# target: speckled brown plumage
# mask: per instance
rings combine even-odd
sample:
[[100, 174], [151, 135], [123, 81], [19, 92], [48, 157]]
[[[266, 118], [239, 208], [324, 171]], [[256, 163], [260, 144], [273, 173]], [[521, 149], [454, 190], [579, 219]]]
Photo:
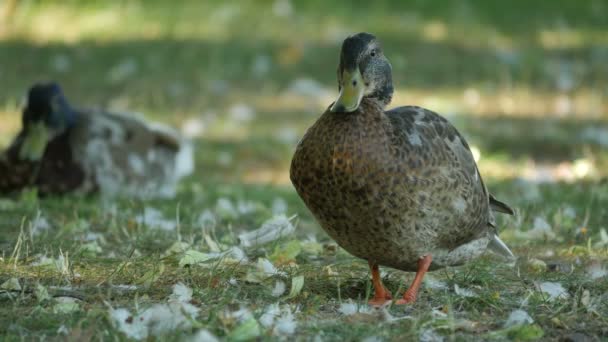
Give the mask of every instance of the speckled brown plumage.
[[469, 257], [465, 255], [452, 255], [450, 260], [439, 257], [470, 241], [486, 237], [491, 217], [488, 198], [469, 149], [465, 141], [452, 125], [437, 114], [418, 107], [400, 107], [387, 112], [372, 102], [364, 100], [359, 109], [352, 113], [332, 113], [328, 111], [309, 129], [298, 146], [291, 164], [291, 179], [298, 192], [308, 207], [331, 237], [353, 255], [405, 271], [416, 271], [418, 257], [432, 252], [434, 258], [432, 268], [465, 263]]
[[[407, 271], [419, 270], [421, 256], [432, 255], [431, 269], [462, 264], [480, 255], [496, 233], [488, 194], [466, 141], [448, 121], [436, 113], [419, 107], [407, 106], [385, 111], [384, 106], [389, 102], [375, 96], [377, 90], [365, 88], [367, 93], [353, 112], [343, 112], [344, 107], [333, 105], [309, 128], [298, 145], [291, 163], [290, 178], [299, 195], [323, 228], [337, 243], [351, 254], [369, 261], [371, 266], [379, 264]], [[493, 206], [500, 204], [502, 211], [511, 211], [507, 206], [493, 199]], [[369, 82], [363, 75], [362, 79], [369, 88]], [[363, 54], [371, 48], [360, 48]], [[376, 46], [374, 55], [381, 53]], [[349, 85], [341, 81], [341, 88]], [[376, 44], [373, 35], [370, 44]]]

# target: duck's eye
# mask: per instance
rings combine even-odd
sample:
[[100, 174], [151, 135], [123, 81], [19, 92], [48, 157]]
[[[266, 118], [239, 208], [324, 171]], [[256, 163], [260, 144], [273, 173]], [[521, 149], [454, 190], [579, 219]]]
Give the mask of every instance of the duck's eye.
[[370, 54], [371, 57], [375, 57], [377, 54], [377, 50], [375, 49], [373, 49]]

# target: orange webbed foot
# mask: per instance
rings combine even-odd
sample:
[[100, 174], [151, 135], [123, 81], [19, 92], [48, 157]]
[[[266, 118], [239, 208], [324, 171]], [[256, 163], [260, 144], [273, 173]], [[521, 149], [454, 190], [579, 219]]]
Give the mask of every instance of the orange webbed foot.
[[409, 293], [406, 291], [403, 298], [400, 299], [395, 302], [396, 305], [403, 305], [412, 304], [416, 301], [417, 295], [417, 293]]
[[400, 305], [411, 304], [415, 302], [417, 297], [418, 291], [421, 285], [423, 278], [425, 274], [428, 270], [432, 261], [432, 257], [430, 254], [424, 256], [419, 259], [418, 264], [418, 269], [415, 277], [409, 289], [405, 293], [402, 299], [397, 300], [395, 304]]
[[382, 283], [381, 279], [378, 265], [371, 261], [369, 261], [369, 265], [371, 270], [372, 276], [372, 282], [374, 289], [374, 297], [367, 303], [372, 306], [384, 306], [392, 300], [392, 296], [390, 292]]
[[392, 300], [392, 296], [390, 292], [385, 288], [383, 288], [383, 289], [379, 294], [376, 290], [374, 297], [367, 302], [371, 306], [383, 306], [390, 302]]

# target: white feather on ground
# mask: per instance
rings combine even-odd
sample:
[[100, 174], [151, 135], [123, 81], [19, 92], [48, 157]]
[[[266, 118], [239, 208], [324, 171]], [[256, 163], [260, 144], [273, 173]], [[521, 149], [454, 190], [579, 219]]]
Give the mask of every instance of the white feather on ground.
[[198, 315], [200, 309], [189, 303], [192, 298], [192, 290], [183, 284], [179, 283], [174, 286], [172, 294], [167, 302], [162, 304], [156, 304], [142, 311], [138, 314], [132, 315], [130, 311], [124, 308], [114, 309], [110, 308], [110, 316], [116, 328], [122, 332], [128, 337], [138, 340], [146, 339], [150, 336], [158, 336], [165, 333], [179, 329], [190, 329], [194, 320]]
[[525, 311], [520, 309], [515, 309], [517, 310], [512, 311], [504, 325], [505, 328], [511, 327], [517, 325], [528, 324], [532, 324], [534, 321], [530, 315]]
[[556, 299], [569, 299], [570, 295], [569, 294], [562, 284], [555, 282], [544, 282], [540, 283], [536, 283], [537, 290], [547, 295], [550, 302]]

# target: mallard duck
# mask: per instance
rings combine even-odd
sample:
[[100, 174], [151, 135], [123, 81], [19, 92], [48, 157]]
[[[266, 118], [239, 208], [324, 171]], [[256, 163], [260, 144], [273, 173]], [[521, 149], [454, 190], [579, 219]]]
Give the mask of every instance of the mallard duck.
[[0, 193], [6, 194], [31, 186], [37, 187], [40, 194], [87, 193], [100, 192], [104, 195], [123, 195], [141, 197], [161, 197], [172, 196], [179, 179], [192, 171], [192, 149], [174, 132], [165, 126], [150, 124], [131, 114], [111, 113], [99, 110], [77, 110], [70, 105], [57, 83], [34, 84], [27, 94], [27, 103], [22, 112], [22, 129], [0, 158]]
[[342, 46], [338, 70], [339, 97], [307, 131], [297, 146], [290, 168], [290, 178], [299, 195], [321, 226], [340, 246], [353, 255], [368, 261], [375, 293], [370, 303], [378, 306], [392, 299], [390, 292], [383, 286], [379, 272], [379, 265], [416, 273], [414, 281], [397, 304], [411, 303], [415, 300], [424, 275], [427, 271], [463, 264], [481, 255], [489, 246], [502, 254], [512, 257], [511, 251], [498, 237], [492, 210], [512, 214], [512, 209], [492, 196], [486, 188], [469, 147], [462, 135], [443, 117], [429, 110], [414, 106], [405, 106], [386, 111], [385, 107], [391, 102], [393, 91], [391, 65], [375, 36], [368, 33], [359, 33], [345, 39]]

